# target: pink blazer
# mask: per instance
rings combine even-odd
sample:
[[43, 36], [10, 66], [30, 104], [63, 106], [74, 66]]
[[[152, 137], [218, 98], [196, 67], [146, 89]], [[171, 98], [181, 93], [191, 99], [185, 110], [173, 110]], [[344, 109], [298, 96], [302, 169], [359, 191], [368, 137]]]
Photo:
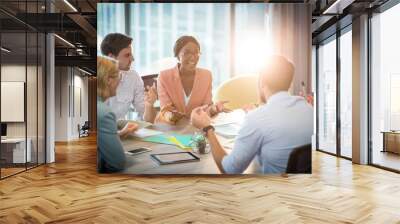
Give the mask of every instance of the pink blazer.
[[185, 105], [184, 90], [180, 78], [179, 73], [178, 66], [160, 72], [157, 84], [157, 90], [161, 108], [171, 103], [180, 112], [185, 113], [187, 117], [190, 117], [190, 114], [193, 109], [199, 106], [212, 103], [212, 76], [210, 71], [205, 69], [200, 68], [196, 68], [196, 70], [194, 82], [190, 97], [187, 105]]

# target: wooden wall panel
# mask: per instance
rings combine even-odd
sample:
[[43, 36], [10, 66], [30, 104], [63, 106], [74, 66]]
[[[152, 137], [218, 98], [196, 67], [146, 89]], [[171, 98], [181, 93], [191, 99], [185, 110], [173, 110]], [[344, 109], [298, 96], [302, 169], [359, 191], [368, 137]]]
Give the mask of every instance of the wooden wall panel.
[[91, 125], [91, 131], [94, 132], [97, 130], [97, 77], [90, 77], [88, 81], [88, 91], [89, 95], [88, 99], [89, 121]]

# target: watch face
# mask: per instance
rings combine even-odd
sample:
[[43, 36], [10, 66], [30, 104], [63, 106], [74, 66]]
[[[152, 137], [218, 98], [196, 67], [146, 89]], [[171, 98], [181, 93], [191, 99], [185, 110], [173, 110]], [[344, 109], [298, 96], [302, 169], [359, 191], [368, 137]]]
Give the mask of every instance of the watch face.
[[213, 126], [210, 125], [205, 127], [204, 126], [203, 130], [206, 134], [208, 131], [209, 130], [211, 130], [209, 129], [215, 130]]

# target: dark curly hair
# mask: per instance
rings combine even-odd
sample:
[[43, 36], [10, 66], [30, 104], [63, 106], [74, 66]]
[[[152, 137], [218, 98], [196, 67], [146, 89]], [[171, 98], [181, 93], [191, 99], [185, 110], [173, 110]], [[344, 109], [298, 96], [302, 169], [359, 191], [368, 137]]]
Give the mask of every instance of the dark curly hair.
[[195, 44], [199, 49], [200, 51], [200, 45], [198, 41], [192, 36], [182, 36], [175, 42], [174, 49], [174, 56], [177, 57], [180, 51], [187, 43], [191, 42]]
[[108, 56], [110, 53], [115, 56], [118, 56], [119, 52], [123, 49], [129, 46], [132, 42], [132, 38], [123, 34], [119, 33], [111, 33], [106, 35], [106, 36], [103, 40], [100, 47], [103, 55]]

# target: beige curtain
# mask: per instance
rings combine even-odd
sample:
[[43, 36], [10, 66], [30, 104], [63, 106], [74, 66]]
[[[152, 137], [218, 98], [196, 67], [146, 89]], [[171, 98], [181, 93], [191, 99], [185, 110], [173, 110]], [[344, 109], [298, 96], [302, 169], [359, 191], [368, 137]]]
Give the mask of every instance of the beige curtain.
[[311, 92], [311, 53], [312, 49], [311, 22], [311, 8], [309, 4], [297, 3], [299, 4], [272, 3], [274, 4], [266, 4], [265, 23], [267, 34], [267, 41], [272, 44], [271, 49], [271, 53], [284, 56], [295, 64], [295, 74], [294, 81], [291, 88], [291, 93], [297, 95], [302, 89], [301, 83], [304, 82], [307, 94]]

